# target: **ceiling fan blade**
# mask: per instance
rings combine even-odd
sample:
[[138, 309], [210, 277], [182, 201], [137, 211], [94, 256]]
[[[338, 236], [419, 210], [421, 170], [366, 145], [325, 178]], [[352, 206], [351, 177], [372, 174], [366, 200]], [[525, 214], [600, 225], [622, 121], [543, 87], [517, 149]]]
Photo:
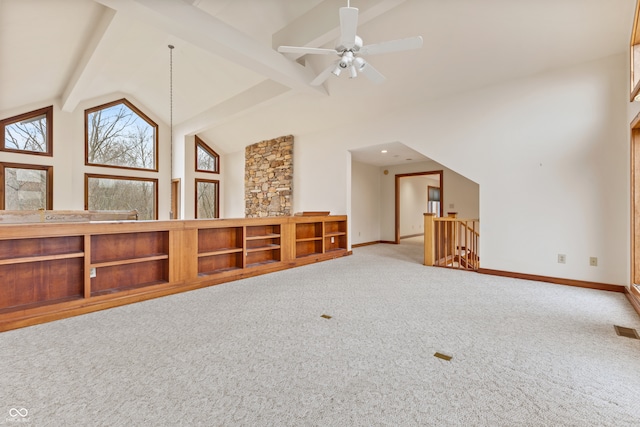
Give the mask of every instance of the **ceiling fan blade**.
[[362, 67], [358, 68], [360, 73], [365, 75], [368, 79], [377, 84], [380, 84], [386, 80], [385, 76], [383, 75], [371, 65], [365, 61]]
[[324, 82], [331, 74], [334, 69], [335, 69], [337, 62], [334, 62], [320, 73], [314, 80], [310, 82], [310, 85], [314, 86], [318, 86]]
[[423, 44], [423, 38], [420, 36], [395, 40], [369, 45], [362, 46], [358, 52], [359, 55], [370, 55], [402, 51], [421, 48]]
[[282, 46], [281, 46], [279, 46], [277, 50], [281, 53], [307, 54], [322, 54], [326, 55], [331, 54], [337, 54], [336, 50], [334, 49], [315, 48], [307, 47]]
[[343, 47], [348, 50], [354, 47], [356, 42], [356, 34], [358, 19], [358, 9], [350, 7], [343, 7], [339, 9], [340, 21], [340, 28], [341, 34], [339, 44], [339, 46]]

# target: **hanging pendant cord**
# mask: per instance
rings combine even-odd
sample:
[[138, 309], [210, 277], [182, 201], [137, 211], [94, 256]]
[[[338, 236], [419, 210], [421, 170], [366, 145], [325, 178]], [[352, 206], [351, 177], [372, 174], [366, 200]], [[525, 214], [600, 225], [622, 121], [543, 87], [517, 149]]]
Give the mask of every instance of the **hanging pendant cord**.
[[[168, 46], [170, 50], [170, 128], [172, 131], [173, 119], [173, 62], [172, 55], [174, 47], [173, 45], [168, 45]], [[171, 133], [171, 141], [173, 137]]]
[[[169, 74], [169, 81], [170, 115], [170, 183], [171, 193], [173, 193], [173, 127], [173, 55], [172, 57], [174, 46], [172, 45], [168, 45], [170, 55]], [[171, 198], [170, 215], [170, 219], [174, 219], [175, 213], [173, 210], [173, 201]]]

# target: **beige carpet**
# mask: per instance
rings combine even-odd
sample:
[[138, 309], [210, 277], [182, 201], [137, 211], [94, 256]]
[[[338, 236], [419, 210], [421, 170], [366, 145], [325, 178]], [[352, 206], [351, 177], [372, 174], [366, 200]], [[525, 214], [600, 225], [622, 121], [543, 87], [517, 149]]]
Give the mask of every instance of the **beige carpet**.
[[[0, 424], [46, 426], [595, 426], [638, 426], [640, 422], [640, 341], [616, 336], [613, 325], [640, 329], [640, 320], [622, 294], [475, 274], [422, 266], [420, 245], [408, 241], [401, 245], [374, 245], [355, 249], [353, 256], [114, 309], [0, 334]], [[436, 351], [453, 357], [448, 361], [433, 356]]]

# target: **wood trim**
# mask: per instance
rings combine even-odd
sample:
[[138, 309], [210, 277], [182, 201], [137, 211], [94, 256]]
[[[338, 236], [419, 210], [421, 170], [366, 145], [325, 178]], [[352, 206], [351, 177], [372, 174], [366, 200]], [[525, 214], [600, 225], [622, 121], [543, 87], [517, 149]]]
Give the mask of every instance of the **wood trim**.
[[406, 177], [411, 177], [427, 175], [439, 175], [440, 189], [440, 217], [443, 217], [444, 207], [444, 191], [443, 170], [438, 170], [434, 171], [429, 171], [398, 174], [395, 175], [395, 242], [392, 243], [400, 244], [400, 179]]
[[401, 241], [403, 239], [415, 237], [422, 236], [425, 234], [423, 233], [416, 233], [418, 234], [405, 235], [400, 237]]
[[[24, 154], [53, 157], [53, 106], [49, 106], [40, 109], [25, 113], [5, 119], [0, 120], [0, 151], [10, 152]], [[36, 151], [12, 149], [6, 147], [5, 134], [5, 126], [10, 125], [25, 120], [37, 117], [44, 115], [46, 119], [46, 151], [42, 152]]]
[[5, 193], [6, 177], [5, 170], [6, 168], [21, 169], [27, 169], [44, 171], [46, 175], [46, 190], [45, 198], [46, 210], [53, 210], [53, 166], [43, 165], [27, 164], [0, 162], [0, 210], [6, 210], [5, 201]]
[[382, 241], [378, 240], [376, 241], [367, 242], [356, 244], [352, 244], [352, 248], [356, 248], [361, 247], [373, 245], [382, 243]]
[[634, 102], [636, 97], [640, 92], [640, 79], [635, 85], [632, 90], [630, 96], [630, 102]]
[[627, 298], [638, 315], [640, 316], [640, 299], [634, 292], [629, 290], [629, 288], [625, 287], [625, 294]]
[[171, 184], [171, 206], [170, 219], [180, 219], [181, 189], [181, 178], [172, 179]]
[[483, 268], [479, 268], [478, 273], [526, 280], [530, 280], [556, 284], [601, 290], [624, 293], [626, 288], [625, 286], [585, 281], [570, 279], [536, 275]]
[[[197, 172], [209, 173], [216, 174], [220, 174], [220, 156], [200, 138], [195, 134], [194, 161], [194, 170]], [[210, 155], [216, 159], [215, 164], [214, 170], [207, 170], [198, 168], [198, 147], [200, 147]]]
[[640, 2], [636, 1], [636, 5], [635, 10], [631, 36], [629, 53], [630, 59], [630, 86], [631, 88], [630, 101], [633, 102], [640, 91], [640, 80], [634, 84], [636, 70], [635, 69], [635, 56], [634, 47], [640, 43]]
[[194, 206], [194, 214], [196, 219], [198, 219], [198, 200], [199, 196], [198, 191], [198, 183], [204, 183], [213, 184], [215, 188], [215, 197], [214, 218], [219, 218], [220, 193], [220, 184], [219, 180], [214, 180], [198, 178], [195, 178], [195, 182], [194, 191], [195, 195]]

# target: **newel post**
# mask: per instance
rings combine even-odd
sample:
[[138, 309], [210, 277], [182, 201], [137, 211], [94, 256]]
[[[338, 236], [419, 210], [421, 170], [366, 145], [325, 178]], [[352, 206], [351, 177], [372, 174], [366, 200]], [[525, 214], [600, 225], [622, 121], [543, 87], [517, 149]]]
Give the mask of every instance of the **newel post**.
[[435, 231], [434, 220], [437, 214], [433, 213], [424, 213], [424, 266], [433, 266], [435, 262]]

